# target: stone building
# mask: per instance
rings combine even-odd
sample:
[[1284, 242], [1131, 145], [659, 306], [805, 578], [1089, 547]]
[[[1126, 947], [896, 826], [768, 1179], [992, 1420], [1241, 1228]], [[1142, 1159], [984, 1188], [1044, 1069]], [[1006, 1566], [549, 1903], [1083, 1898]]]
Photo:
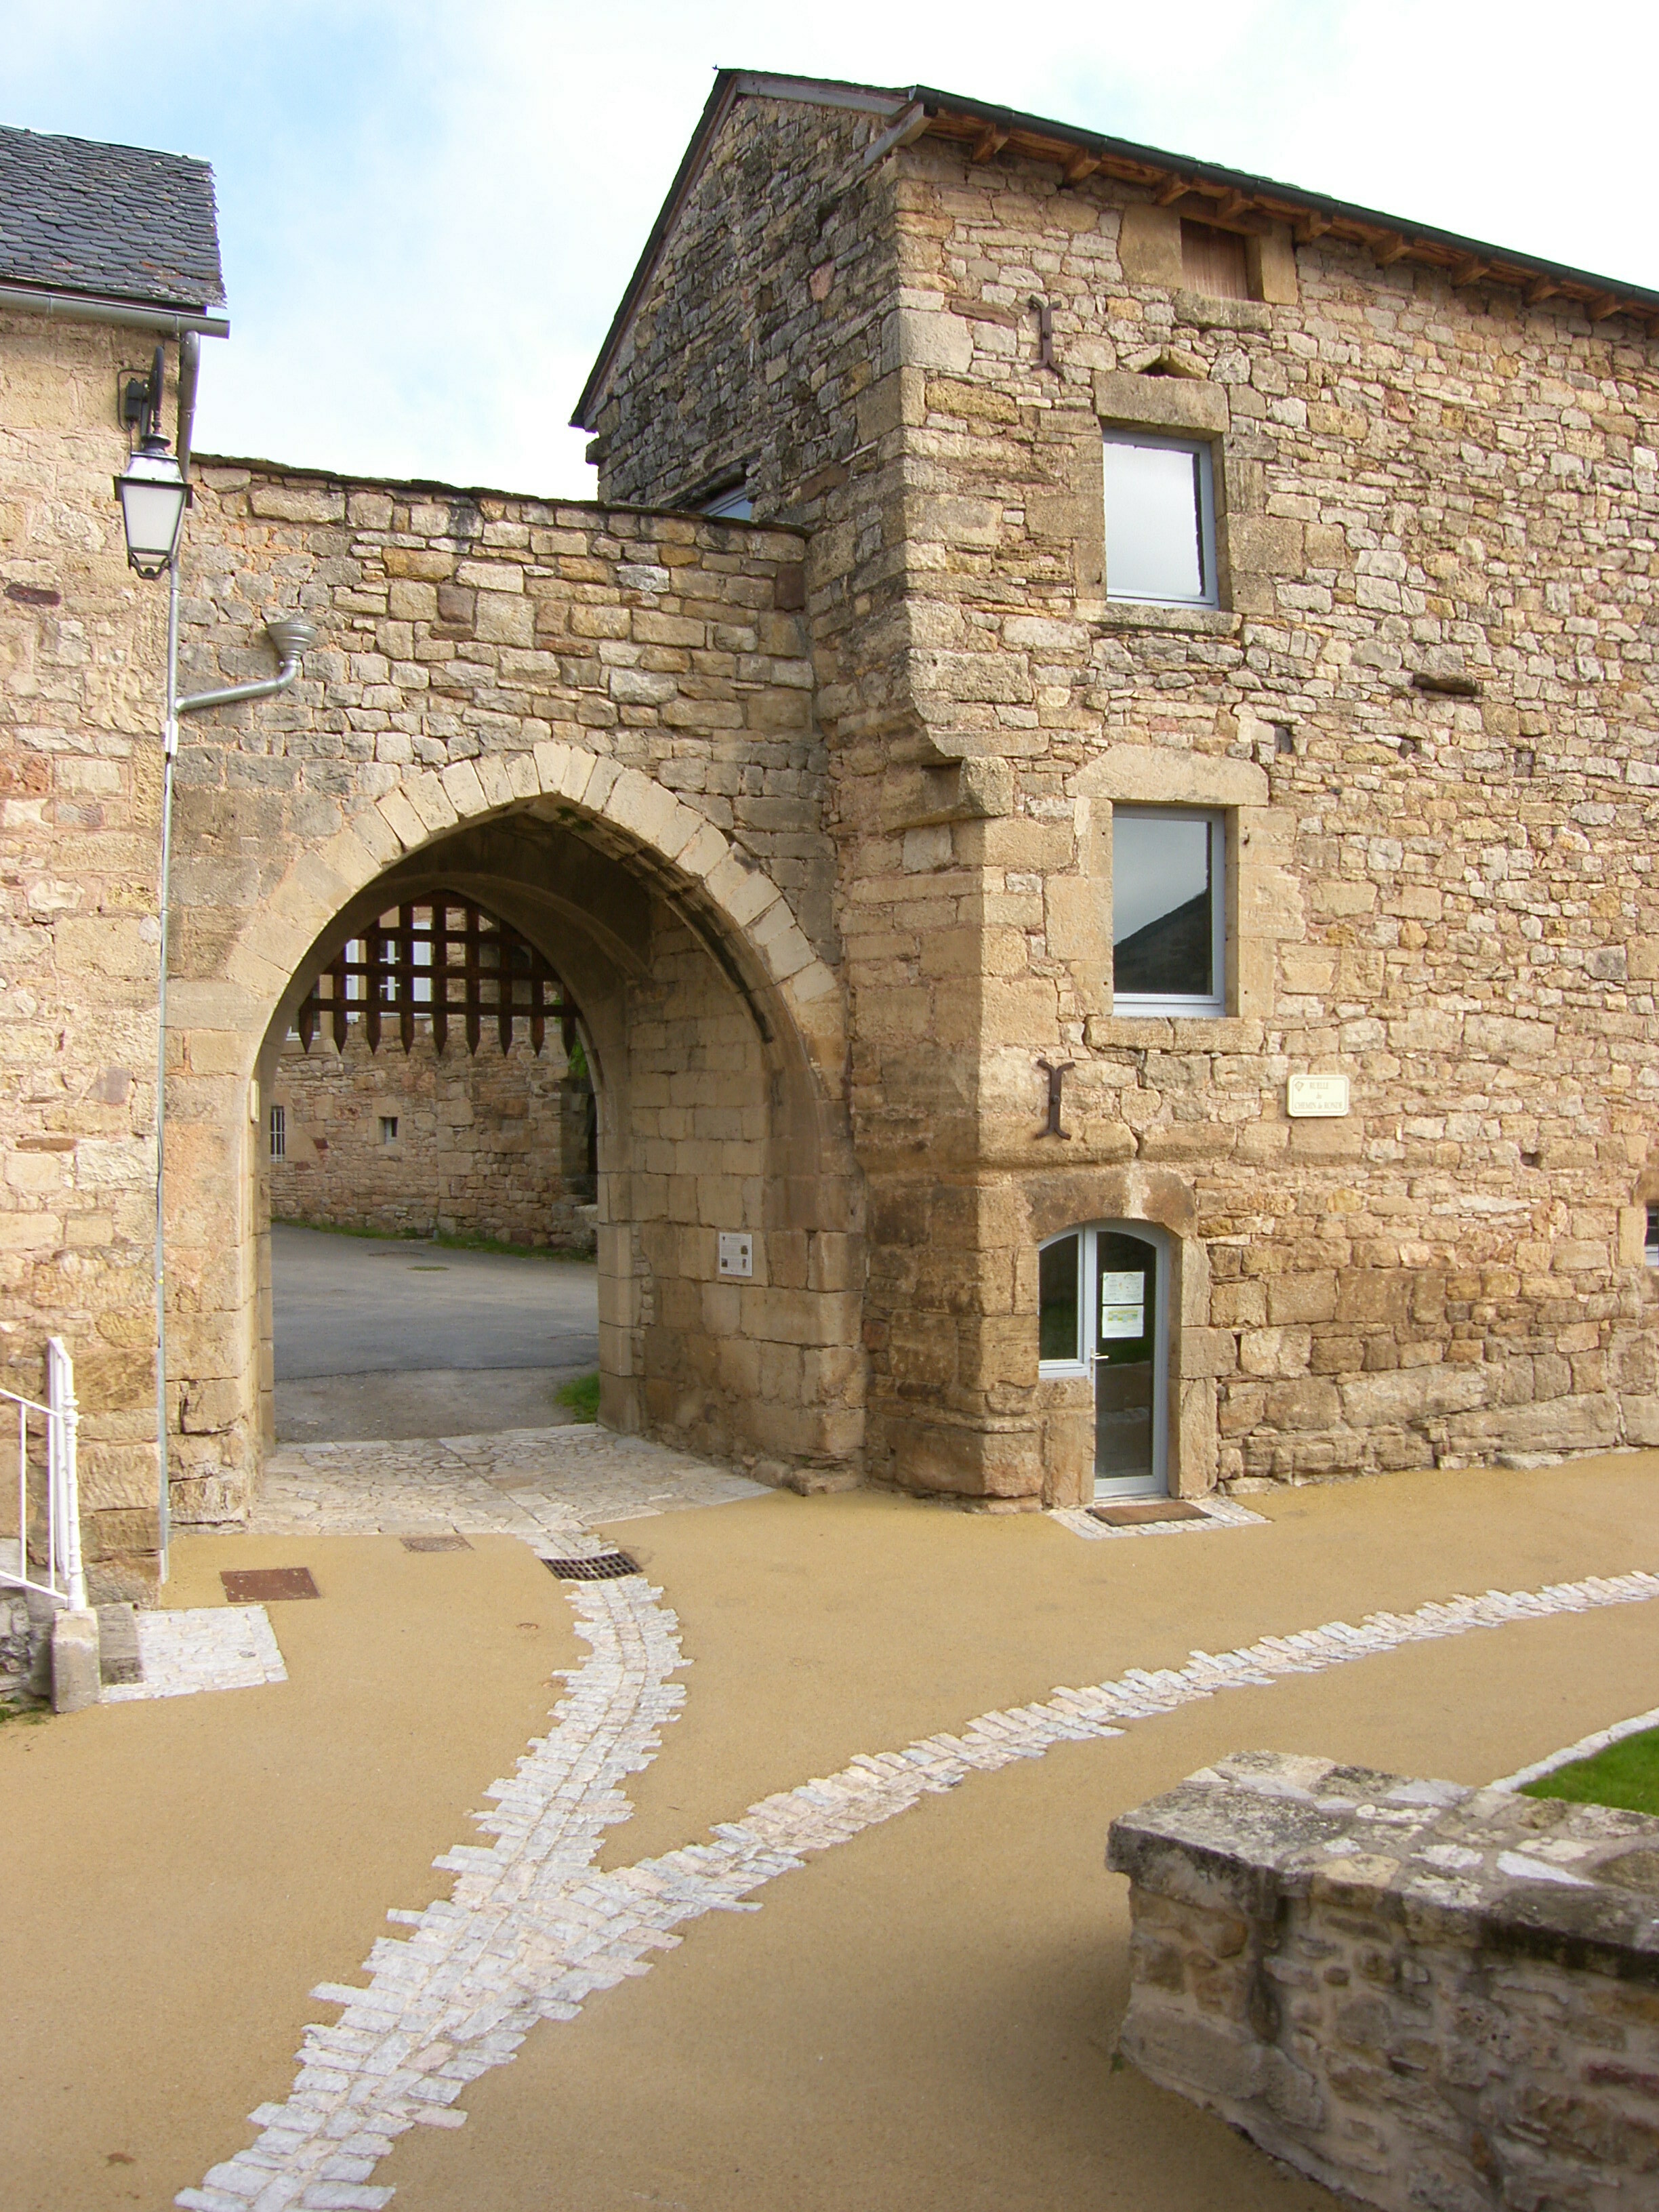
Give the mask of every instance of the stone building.
[[[218, 459], [198, 463], [183, 558], [184, 690], [266, 673], [265, 617], [301, 611], [321, 635], [289, 690], [185, 722], [175, 825], [168, 1092], [171, 1495], [180, 1522], [234, 1520], [257, 1475], [270, 1323], [261, 1289], [268, 1121], [289, 1030], [319, 973], [388, 909], [453, 893], [520, 933], [568, 986], [598, 1096], [602, 1415], [800, 1483], [860, 1478], [1009, 1510], [1079, 1500], [1104, 1486], [1176, 1490], [1659, 1442], [1653, 1317], [1659, 707], [1652, 690], [1659, 296], [1255, 179], [931, 91], [872, 89], [723, 73], [579, 405], [601, 479], [597, 507]], [[143, 1583], [154, 1534], [155, 1434], [143, 1214], [151, 1167], [161, 595], [125, 575], [107, 480], [127, 447], [112, 404], [118, 331], [47, 317], [44, 274], [0, 267], [4, 425], [4, 1202], [9, 1356], [24, 1375], [48, 1326], [71, 1340], [90, 1406], [90, 1513], [106, 1581]]]

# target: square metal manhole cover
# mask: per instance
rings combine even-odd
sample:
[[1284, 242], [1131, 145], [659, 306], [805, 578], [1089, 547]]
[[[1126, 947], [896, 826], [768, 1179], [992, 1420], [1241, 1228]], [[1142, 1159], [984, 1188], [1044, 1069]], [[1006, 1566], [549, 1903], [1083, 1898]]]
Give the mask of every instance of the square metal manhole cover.
[[240, 1571], [222, 1571], [220, 1577], [228, 1600], [231, 1604], [250, 1604], [318, 1598], [320, 1595], [309, 1569], [303, 1566]]
[[575, 1559], [544, 1557], [544, 1563], [555, 1576], [562, 1580], [592, 1581], [619, 1578], [641, 1572], [639, 1564], [624, 1552], [617, 1551]]
[[471, 1549], [469, 1540], [457, 1532], [429, 1534], [405, 1535], [401, 1540], [404, 1548], [408, 1552], [419, 1553], [449, 1552]]
[[1095, 1505], [1087, 1509], [1091, 1517], [1109, 1527], [1133, 1527], [1188, 1521], [1205, 1520], [1210, 1518], [1199, 1505], [1178, 1499], [1164, 1498], [1141, 1500], [1115, 1504]]

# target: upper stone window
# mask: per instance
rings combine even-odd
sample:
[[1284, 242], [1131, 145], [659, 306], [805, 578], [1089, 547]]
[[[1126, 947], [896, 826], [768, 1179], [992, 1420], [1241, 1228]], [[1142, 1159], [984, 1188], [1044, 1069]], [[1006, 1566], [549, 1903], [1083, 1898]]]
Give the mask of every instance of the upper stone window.
[[1208, 442], [1167, 437], [1136, 430], [1109, 428], [1104, 433], [1106, 592], [1109, 599], [1179, 605], [1218, 605], [1212, 455]]
[[1201, 222], [1183, 218], [1181, 222], [1181, 252], [1183, 276], [1188, 289], [1212, 297], [1245, 300], [1253, 298], [1247, 240], [1242, 234]]
[[1114, 807], [1112, 829], [1113, 1000], [1115, 1012], [1127, 1014], [1215, 1016], [1225, 1012], [1224, 815], [1188, 808]]
[[753, 501], [740, 483], [721, 493], [704, 507], [702, 511], [708, 518], [748, 520], [753, 517]]

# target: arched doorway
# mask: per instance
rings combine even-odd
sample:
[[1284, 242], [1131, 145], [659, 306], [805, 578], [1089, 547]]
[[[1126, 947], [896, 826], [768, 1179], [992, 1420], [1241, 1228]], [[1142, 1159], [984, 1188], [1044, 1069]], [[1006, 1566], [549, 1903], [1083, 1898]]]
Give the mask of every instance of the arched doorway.
[[1144, 1221], [1108, 1220], [1071, 1227], [1039, 1246], [1039, 1377], [1045, 1380], [1086, 1378], [1093, 1391], [1093, 1496], [1101, 1499], [1166, 1494], [1169, 1489], [1170, 1251], [1166, 1232]]
[[[858, 1338], [858, 1204], [842, 1130], [817, 1073], [817, 1039], [794, 1016], [800, 981], [770, 978], [771, 932], [762, 944], [634, 835], [546, 799], [456, 825], [378, 871], [319, 924], [269, 1006], [246, 1121], [253, 1170], [246, 1212], [252, 1266], [244, 1372], [259, 1375], [259, 1431], [271, 1439], [272, 1291], [264, 1111], [286, 1046], [301, 1021], [334, 1024], [331, 981], [305, 1014], [319, 976], [338, 972], [348, 1006], [367, 967], [386, 969], [381, 1054], [398, 1049], [424, 963], [388, 959], [383, 939], [447, 899], [486, 913], [558, 981], [561, 1005], [580, 1008], [579, 1035], [598, 1130], [591, 1149], [585, 1113], [577, 1136], [590, 1180], [597, 1169], [599, 1419], [725, 1459], [763, 1480], [817, 1481], [854, 1462], [862, 1432], [862, 1365]], [[500, 1022], [500, 999], [477, 1009], [484, 1050]], [[544, 979], [549, 1053], [562, 1016]], [[753, 870], [737, 888], [746, 908], [763, 886]], [[451, 1050], [465, 1042], [459, 1006], [450, 1018]], [[378, 931], [383, 942], [378, 963], [365, 949]]]

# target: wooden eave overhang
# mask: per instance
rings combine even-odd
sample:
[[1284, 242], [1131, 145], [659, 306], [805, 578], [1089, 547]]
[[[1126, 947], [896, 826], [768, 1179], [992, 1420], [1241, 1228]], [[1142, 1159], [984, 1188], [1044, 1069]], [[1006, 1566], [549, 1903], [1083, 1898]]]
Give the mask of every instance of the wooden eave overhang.
[[1141, 188], [1184, 216], [1249, 234], [1285, 223], [1301, 245], [1328, 236], [1368, 251], [1382, 268], [1404, 260], [1437, 270], [1459, 287], [1482, 282], [1517, 289], [1528, 307], [1555, 300], [1583, 307], [1593, 322], [1625, 315], [1659, 335], [1659, 292], [1323, 196], [1282, 183], [921, 86], [889, 88], [721, 70], [576, 406], [572, 426], [592, 429], [599, 396], [675, 223], [704, 166], [709, 148], [737, 100], [746, 95], [862, 110], [888, 121], [865, 155], [866, 164], [892, 148], [927, 136], [957, 143], [981, 165], [1008, 155], [1055, 167], [1068, 186], [1098, 174]]
[[1273, 180], [971, 101], [931, 88], [915, 87], [908, 98], [925, 118], [924, 135], [953, 141], [968, 148], [970, 160], [984, 162], [1004, 152], [1059, 167], [1065, 184], [1077, 184], [1097, 173], [1142, 187], [1160, 204], [1176, 206], [1182, 214], [1246, 233], [1283, 222], [1303, 245], [1326, 235], [1369, 249], [1382, 267], [1404, 260], [1437, 268], [1457, 285], [1485, 282], [1520, 289], [1530, 306], [1555, 297], [1583, 305], [1595, 321], [1623, 313], [1647, 325], [1659, 325], [1659, 293], [1581, 270], [1316, 194]]

